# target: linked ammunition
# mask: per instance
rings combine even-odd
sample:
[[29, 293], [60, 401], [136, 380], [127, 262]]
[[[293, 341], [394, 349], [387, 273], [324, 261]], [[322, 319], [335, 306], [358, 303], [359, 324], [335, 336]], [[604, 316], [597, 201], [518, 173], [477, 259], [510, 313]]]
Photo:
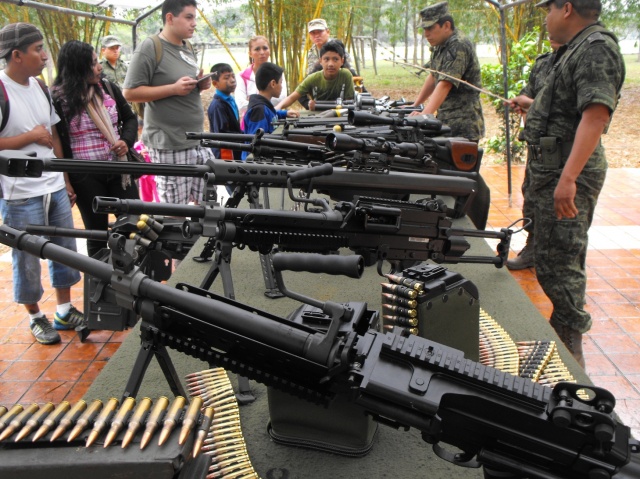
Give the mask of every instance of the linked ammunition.
[[405, 286], [419, 292], [424, 290], [424, 285], [422, 282], [398, 275], [388, 274], [383, 275], [393, 283]]
[[202, 408], [203, 402], [202, 398], [198, 396], [192, 398], [191, 404], [189, 406], [184, 417], [178, 443], [179, 445], [183, 445], [191, 431], [197, 422], [197, 419], [200, 413], [200, 409]]
[[142, 419], [149, 409], [150, 409], [152, 402], [151, 398], [146, 397], [141, 400], [133, 414], [130, 419], [128, 425], [127, 430], [123, 438], [122, 445], [121, 447], [124, 449], [129, 446], [137, 431], [140, 427], [142, 423]]
[[134, 397], [127, 397], [123, 402], [121, 406], [111, 422], [110, 428], [105, 439], [103, 447], [105, 448], [109, 446], [123, 427], [127, 416], [134, 407], [136, 402]]
[[417, 315], [417, 310], [413, 309], [408, 309], [400, 306], [384, 304], [383, 309], [387, 311], [395, 313], [399, 316], [403, 316], [411, 318], [415, 318]]
[[245, 445], [239, 447], [236, 445], [232, 445], [234, 446], [229, 446], [218, 449], [210, 454], [216, 462], [232, 457], [244, 456], [248, 454]]
[[194, 442], [192, 456], [195, 457], [199, 454], [204, 443], [204, 441], [208, 434], [211, 426], [211, 422], [214, 414], [214, 409], [210, 407], [206, 407], [202, 416], [201, 422], [198, 428], [196, 434], [196, 438]]
[[388, 283], [381, 283], [382, 289], [383, 287], [383, 292], [387, 292], [404, 297], [411, 299], [415, 299], [417, 296], [417, 291], [413, 289], [400, 285]]
[[130, 233], [129, 239], [134, 240], [139, 244], [147, 248], [148, 248], [152, 245], [152, 241], [134, 232]]
[[213, 470], [217, 470], [222, 468], [233, 464], [236, 463], [240, 464], [245, 462], [249, 462], [249, 458], [240, 458], [242, 459], [235, 458], [231, 458], [223, 461], [219, 461], [215, 463], [210, 466], [210, 471]]
[[156, 241], [159, 237], [159, 236], [146, 222], [142, 221], [138, 221], [136, 225], [141, 234], [152, 241]]
[[243, 435], [239, 427], [234, 431], [226, 432], [221, 434], [216, 432], [211, 436], [205, 438], [204, 442], [205, 444], [214, 443], [219, 440], [224, 440], [234, 438], [242, 438]]
[[0, 406], [0, 418], [1, 418], [6, 414], [8, 410], [7, 407], [3, 406]]
[[51, 443], [56, 440], [70, 427], [75, 423], [78, 418], [86, 408], [88, 406], [84, 400], [80, 400], [66, 413], [60, 421], [57, 427], [53, 433], [50, 439]]
[[160, 419], [169, 404], [169, 400], [164, 396], [160, 396], [156, 402], [147, 419], [145, 425], [145, 430], [142, 437], [140, 445], [141, 450], [145, 448], [149, 442], [155, 431], [160, 426]]
[[207, 378], [192, 378], [187, 381], [188, 387], [191, 388], [197, 387], [201, 388], [214, 387], [218, 386], [220, 387], [224, 387], [230, 383], [227, 377], [209, 377]]
[[224, 415], [218, 414], [214, 420], [213, 420], [212, 424], [217, 425], [229, 422], [235, 422], [239, 421], [239, 414], [240, 413], [236, 412], [235, 413]]
[[185, 398], [181, 396], [177, 396], [174, 400], [169, 409], [167, 413], [163, 422], [163, 426], [160, 435], [158, 445], [161, 446], [165, 443], [172, 431], [181, 415], [184, 406], [186, 402]]
[[100, 412], [93, 423], [93, 427], [87, 439], [86, 443], [86, 447], [90, 447], [95, 441], [98, 437], [102, 431], [107, 425], [110, 417], [118, 407], [119, 403], [119, 399], [111, 397], [104, 408]]
[[413, 309], [417, 308], [417, 301], [388, 293], [382, 293], [382, 298], [390, 304], [396, 304], [405, 307]]
[[38, 430], [34, 435], [32, 442], [35, 442], [46, 435], [58, 422], [66, 413], [70, 408], [70, 403], [67, 401], [62, 401], [55, 409], [52, 413], [43, 420], [42, 424]]
[[394, 324], [398, 326], [409, 327], [414, 327], [418, 326], [418, 318], [412, 318], [401, 316], [383, 315], [383, 319], [385, 322], [389, 322]]
[[9, 425], [12, 420], [19, 414], [23, 411], [23, 406], [19, 404], [16, 404], [8, 411], [5, 410], [4, 414], [0, 418], [0, 431], [2, 431], [5, 427]]
[[243, 437], [234, 437], [236, 438], [231, 438], [223, 440], [215, 441], [217, 442], [212, 443], [214, 450], [218, 450], [229, 445], [235, 444], [238, 445], [242, 445], [245, 443]]
[[22, 428], [31, 417], [38, 411], [39, 407], [37, 403], [30, 404], [30, 406], [23, 410], [11, 420], [6, 428], [2, 432], [0, 435], [0, 442], [7, 438], [11, 436], [14, 432]]
[[254, 473], [254, 468], [250, 464], [244, 468], [238, 470], [238, 466], [231, 466], [227, 468], [222, 469], [219, 471], [209, 475], [207, 477], [217, 478], [222, 477], [230, 479], [238, 479], [249, 474]]
[[98, 400], [94, 400], [91, 404], [80, 416], [74, 426], [67, 439], [67, 442], [70, 442], [76, 439], [84, 429], [85, 429], [91, 424], [93, 420], [101, 410], [103, 406], [102, 401]]
[[54, 410], [54, 403], [48, 402], [41, 408], [30, 418], [26, 422], [24, 426], [17, 435], [15, 439], [15, 443], [21, 440], [33, 431], [37, 427], [39, 427], [42, 422], [47, 414]]
[[226, 371], [220, 368], [213, 369], [192, 373], [191, 373], [186, 376], [187, 380], [194, 378], [213, 377], [228, 377]]
[[145, 222], [148, 225], [157, 233], [161, 233], [164, 227], [165, 226], [161, 223], [157, 221], [152, 217], [148, 215], [144, 214], [140, 215], [140, 220]]

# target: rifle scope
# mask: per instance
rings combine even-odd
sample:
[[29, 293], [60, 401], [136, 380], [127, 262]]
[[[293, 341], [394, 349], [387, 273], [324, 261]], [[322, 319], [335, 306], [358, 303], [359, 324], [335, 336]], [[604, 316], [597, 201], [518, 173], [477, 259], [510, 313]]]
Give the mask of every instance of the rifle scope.
[[326, 138], [326, 146], [335, 151], [350, 151], [355, 150], [367, 152], [375, 152], [411, 158], [423, 158], [425, 155], [425, 148], [423, 144], [419, 143], [410, 143], [406, 142], [400, 143], [389, 142], [382, 139], [362, 139], [339, 133], [329, 133]]

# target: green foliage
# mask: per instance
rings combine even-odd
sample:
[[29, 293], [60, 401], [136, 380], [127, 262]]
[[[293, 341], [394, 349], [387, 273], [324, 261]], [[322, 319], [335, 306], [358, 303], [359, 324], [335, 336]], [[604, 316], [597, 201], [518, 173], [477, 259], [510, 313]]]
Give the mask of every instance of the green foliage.
[[[532, 66], [538, 53], [539, 33], [536, 29], [524, 35], [519, 41], [512, 42], [509, 48], [510, 53], [507, 63], [507, 91], [505, 95], [503, 64], [486, 64], [481, 66], [483, 86], [489, 91], [504, 98], [512, 98], [518, 95], [520, 91], [527, 83]], [[517, 139], [520, 130], [521, 116], [510, 110], [509, 115], [509, 123], [511, 138], [511, 151], [513, 160], [523, 160], [524, 154], [524, 144]], [[503, 124], [500, 128], [500, 135], [487, 139], [486, 147], [489, 151], [498, 152], [506, 152], [506, 130]], [[502, 100], [491, 97], [490, 102], [498, 114], [504, 117], [506, 107]]]

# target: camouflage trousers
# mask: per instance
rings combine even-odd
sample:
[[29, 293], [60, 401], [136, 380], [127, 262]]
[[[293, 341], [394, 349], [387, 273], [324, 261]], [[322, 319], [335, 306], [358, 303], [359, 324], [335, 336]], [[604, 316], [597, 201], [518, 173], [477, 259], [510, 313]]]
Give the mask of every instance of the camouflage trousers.
[[528, 192], [530, 188], [530, 183], [529, 166], [527, 160], [527, 165], [521, 188], [522, 193], [523, 197], [523, 202], [522, 213], [524, 218], [529, 218], [532, 222], [523, 228], [530, 234], [534, 234], [535, 203]]
[[579, 213], [575, 218], [557, 220], [554, 209], [554, 194], [561, 170], [552, 171], [544, 170], [539, 163], [529, 162], [527, 166], [528, 183], [527, 194], [530, 202], [533, 206], [535, 220], [534, 227], [535, 243], [534, 252], [536, 272], [538, 281], [553, 305], [552, 319], [571, 328], [584, 333], [591, 328], [591, 315], [584, 309], [586, 290], [586, 260], [588, 241], [588, 231], [592, 221], [598, 197], [605, 180], [606, 169], [584, 169], [577, 181], [577, 193], [574, 201]]

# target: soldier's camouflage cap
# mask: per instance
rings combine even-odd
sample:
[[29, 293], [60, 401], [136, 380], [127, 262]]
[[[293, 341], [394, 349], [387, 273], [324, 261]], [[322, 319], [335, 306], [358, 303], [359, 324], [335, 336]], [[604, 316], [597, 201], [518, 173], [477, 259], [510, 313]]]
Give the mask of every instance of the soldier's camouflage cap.
[[420, 28], [428, 28], [432, 26], [436, 23], [443, 17], [449, 14], [448, 6], [448, 2], [445, 1], [434, 4], [423, 9], [420, 13], [422, 21]]
[[[563, 3], [571, 3], [575, 6], [581, 7], [587, 10], [594, 10], [601, 11], [602, 7], [602, 3], [601, 0], [568, 0]], [[555, 0], [544, 0], [535, 4], [535, 7], [545, 7]]]

